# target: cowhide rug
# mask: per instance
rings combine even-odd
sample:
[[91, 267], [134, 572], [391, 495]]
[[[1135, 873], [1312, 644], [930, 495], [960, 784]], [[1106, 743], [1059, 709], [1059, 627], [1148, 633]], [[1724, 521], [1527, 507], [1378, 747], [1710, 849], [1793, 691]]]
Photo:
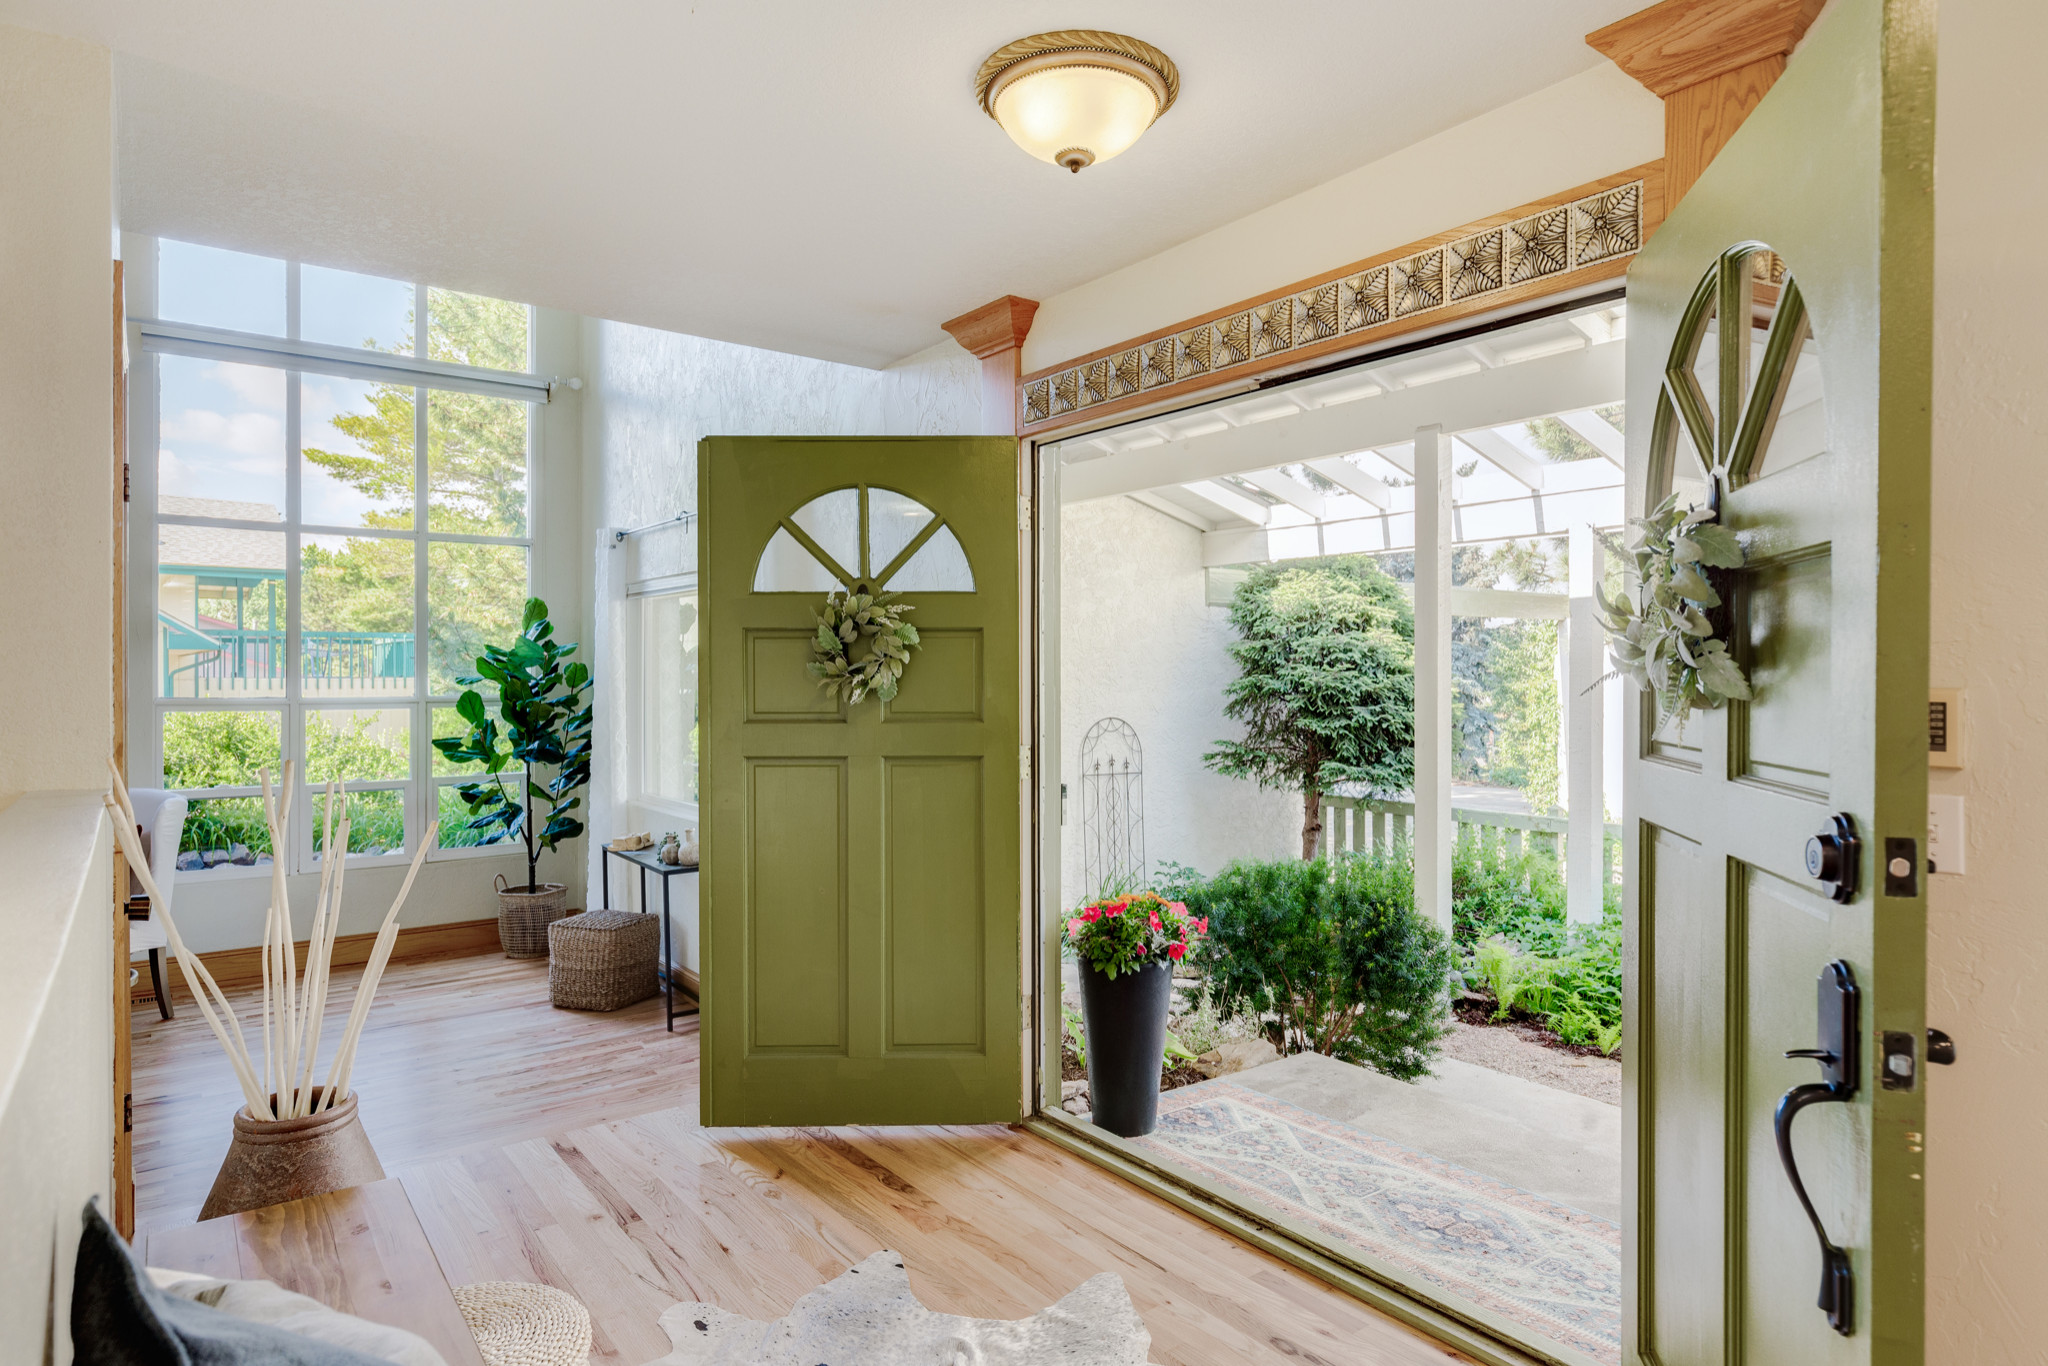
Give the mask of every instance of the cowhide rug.
[[1147, 1366], [1150, 1337], [1118, 1275], [1098, 1273], [1049, 1308], [1019, 1320], [977, 1319], [937, 1313], [921, 1304], [912, 1291], [901, 1256], [883, 1250], [799, 1299], [786, 1317], [770, 1322], [754, 1321], [705, 1303], [678, 1303], [659, 1320], [675, 1350], [653, 1366]]

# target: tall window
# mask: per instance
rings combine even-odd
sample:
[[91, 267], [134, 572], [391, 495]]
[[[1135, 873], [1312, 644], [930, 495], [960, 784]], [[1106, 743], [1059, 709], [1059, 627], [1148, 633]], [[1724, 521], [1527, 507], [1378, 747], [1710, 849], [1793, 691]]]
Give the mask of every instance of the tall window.
[[642, 731], [636, 746], [640, 764], [638, 797], [643, 801], [694, 810], [698, 803], [699, 719], [697, 705], [698, 631], [697, 596], [694, 590], [641, 597], [641, 694], [636, 708]]
[[[154, 729], [163, 784], [192, 798], [180, 864], [223, 877], [285, 857], [296, 871], [315, 869], [324, 855], [319, 789], [331, 778], [346, 790], [351, 858], [404, 860], [433, 820], [444, 852], [477, 843], [453, 786], [465, 777], [427, 743], [462, 728], [453, 706], [481, 644], [514, 636], [529, 587], [532, 405], [545, 399], [545, 383], [528, 373], [531, 312], [524, 304], [164, 240], [158, 247], [155, 317], [135, 323], [154, 402], [133, 404], [138, 420], [157, 427], [150, 503], [137, 490], [136, 518], [154, 515], [155, 575], [130, 574], [154, 592]], [[259, 772], [295, 758], [306, 785], [296, 797], [295, 850], [273, 851], [261, 817]]]

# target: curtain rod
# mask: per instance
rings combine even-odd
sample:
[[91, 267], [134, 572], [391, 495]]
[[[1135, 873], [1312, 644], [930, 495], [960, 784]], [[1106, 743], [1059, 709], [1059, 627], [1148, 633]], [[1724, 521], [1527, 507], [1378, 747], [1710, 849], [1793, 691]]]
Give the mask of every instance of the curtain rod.
[[695, 512], [684, 511], [669, 519], [632, 529], [617, 530], [613, 532], [612, 548], [616, 549], [629, 538], [677, 524], [688, 526], [695, 518]]

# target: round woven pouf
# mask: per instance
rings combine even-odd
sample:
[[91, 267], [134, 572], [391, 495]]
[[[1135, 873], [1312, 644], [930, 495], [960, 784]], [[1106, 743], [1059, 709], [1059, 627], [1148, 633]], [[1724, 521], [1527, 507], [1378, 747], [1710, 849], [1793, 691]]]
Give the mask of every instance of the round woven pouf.
[[546, 1284], [511, 1282], [483, 1282], [455, 1288], [453, 1294], [486, 1366], [586, 1366], [593, 1339], [588, 1311], [570, 1294]]

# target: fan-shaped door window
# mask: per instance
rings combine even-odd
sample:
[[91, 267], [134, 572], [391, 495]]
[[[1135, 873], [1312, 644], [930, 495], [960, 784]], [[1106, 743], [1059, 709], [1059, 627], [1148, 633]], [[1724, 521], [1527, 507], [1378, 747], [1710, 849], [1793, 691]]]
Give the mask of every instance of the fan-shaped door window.
[[891, 489], [861, 485], [820, 495], [782, 519], [760, 556], [753, 585], [754, 592], [890, 591], [895, 592], [974, 592], [975, 582], [963, 547], [944, 521], [915, 499]]

